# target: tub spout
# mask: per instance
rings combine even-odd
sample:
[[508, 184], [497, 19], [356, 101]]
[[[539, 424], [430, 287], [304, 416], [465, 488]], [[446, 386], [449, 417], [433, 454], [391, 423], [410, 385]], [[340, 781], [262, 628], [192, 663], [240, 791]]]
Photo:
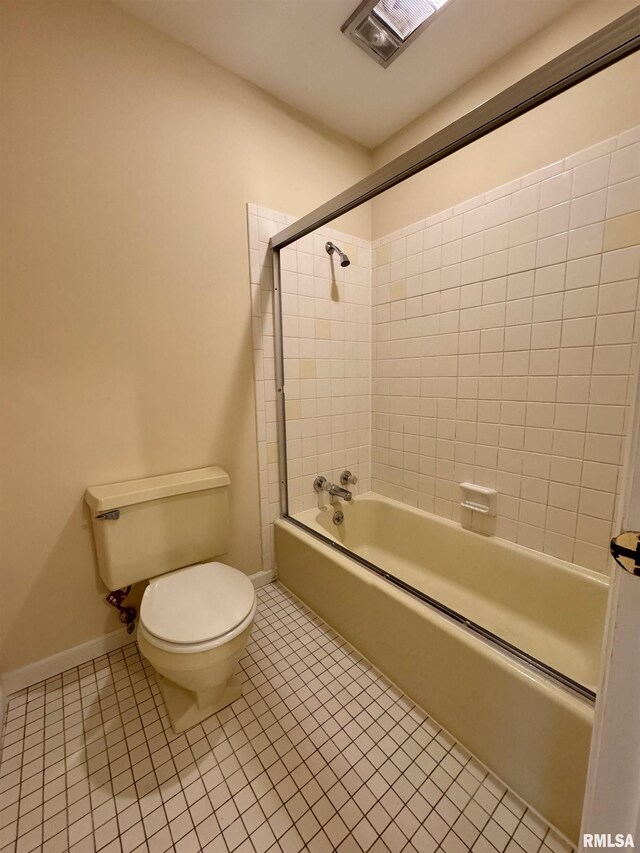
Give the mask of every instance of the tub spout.
[[333, 484], [331, 484], [328, 490], [329, 494], [336, 497], [340, 498], [348, 502], [352, 500], [352, 493], [348, 490], [340, 486]]
[[352, 500], [352, 493], [347, 489], [335, 484], [330, 483], [324, 476], [318, 476], [314, 481], [314, 488], [316, 492], [326, 491], [333, 497], [338, 497], [348, 502]]

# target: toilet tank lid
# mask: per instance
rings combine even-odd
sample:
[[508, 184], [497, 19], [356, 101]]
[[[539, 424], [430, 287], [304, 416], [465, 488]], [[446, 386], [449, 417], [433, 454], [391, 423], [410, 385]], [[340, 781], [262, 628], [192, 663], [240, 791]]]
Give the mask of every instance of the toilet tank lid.
[[93, 511], [101, 512], [144, 502], [186, 493], [222, 487], [230, 485], [230, 477], [218, 465], [194, 470], [128, 481], [107, 485], [91, 486], [86, 489], [85, 500]]

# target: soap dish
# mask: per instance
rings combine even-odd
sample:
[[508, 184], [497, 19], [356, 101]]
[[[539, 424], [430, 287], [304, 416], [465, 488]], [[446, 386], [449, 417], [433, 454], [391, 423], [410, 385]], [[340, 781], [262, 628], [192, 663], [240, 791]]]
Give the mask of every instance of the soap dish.
[[466, 482], [460, 484], [463, 499], [461, 502], [461, 506], [472, 511], [491, 516], [496, 516], [496, 501], [497, 493], [495, 489], [494, 489]]

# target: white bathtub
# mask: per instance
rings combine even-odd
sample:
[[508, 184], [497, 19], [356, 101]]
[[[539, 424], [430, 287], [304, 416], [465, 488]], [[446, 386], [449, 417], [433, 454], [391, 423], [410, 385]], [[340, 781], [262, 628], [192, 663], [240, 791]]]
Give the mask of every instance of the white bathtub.
[[[578, 835], [593, 714], [592, 703], [432, 607], [286, 520], [276, 522], [276, 555], [279, 579], [355, 646], [537, 810], [575, 842]], [[486, 538], [449, 521], [373, 494], [357, 497], [352, 503], [299, 513], [295, 519], [344, 547], [579, 684], [593, 691], [597, 681], [608, 585], [604, 577], [498, 539]], [[332, 516], [337, 507], [344, 512], [344, 524], [335, 526]]]

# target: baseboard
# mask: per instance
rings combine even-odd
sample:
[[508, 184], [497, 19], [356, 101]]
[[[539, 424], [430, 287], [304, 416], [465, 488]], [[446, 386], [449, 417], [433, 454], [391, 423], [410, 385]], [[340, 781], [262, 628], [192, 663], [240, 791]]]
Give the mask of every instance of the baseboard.
[[256, 589], [260, 588], [275, 580], [275, 572], [272, 570], [265, 570], [249, 575], [249, 578]]
[[[4, 674], [0, 679], [0, 734], [7, 700], [9, 696], [18, 691], [70, 669], [123, 646], [133, 641], [136, 636], [127, 634], [126, 629], [123, 628], [23, 667]], [[260, 571], [248, 576], [257, 590], [276, 579], [274, 571]]]
[[6, 697], [18, 691], [59, 674], [70, 668], [76, 667], [93, 659], [133, 642], [135, 636], [127, 633], [124, 627], [111, 633], [94, 639], [18, 669], [5, 673], [2, 677], [1, 689]]

